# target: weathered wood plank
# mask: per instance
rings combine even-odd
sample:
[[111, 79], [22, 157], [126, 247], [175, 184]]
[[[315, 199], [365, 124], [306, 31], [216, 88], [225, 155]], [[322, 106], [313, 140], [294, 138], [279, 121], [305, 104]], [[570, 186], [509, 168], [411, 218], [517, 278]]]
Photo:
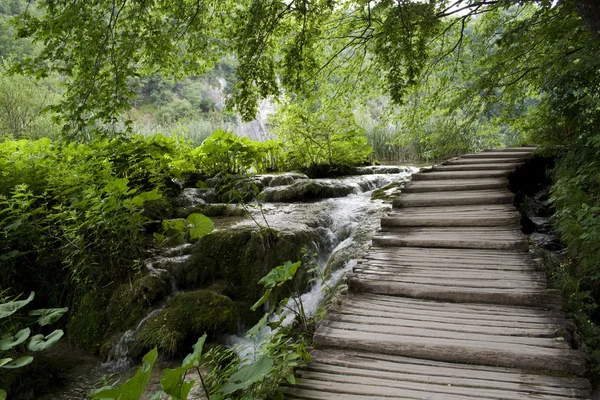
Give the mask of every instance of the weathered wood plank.
[[491, 365], [570, 373], [579, 376], [585, 372], [585, 362], [582, 354], [576, 351], [519, 344], [487, 343], [466, 340], [439, 338], [435, 339], [373, 332], [350, 331], [321, 325], [314, 334], [314, 344], [316, 348], [362, 349], [362, 350], [420, 358], [462, 363]]
[[510, 171], [464, 171], [442, 172], [437, 172], [432, 170], [431, 172], [422, 172], [412, 175], [411, 178], [414, 181], [428, 180], [459, 179], [478, 179], [501, 178], [506, 178], [510, 173]]
[[348, 274], [347, 279], [350, 290], [356, 292], [408, 297], [431, 300], [455, 302], [466, 302], [490, 304], [499, 304], [523, 306], [534, 306], [541, 305], [558, 308], [562, 307], [562, 300], [561, 296], [553, 292], [534, 290], [496, 289], [456, 287], [394, 282], [383, 279], [375, 279], [369, 275], [362, 275]]
[[521, 152], [517, 151], [513, 152], [505, 151], [488, 151], [486, 152], [467, 154], [461, 156], [462, 159], [470, 159], [474, 158], [478, 159], [505, 158], [516, 158], [525, 159], [530, 157], [532, 155], [528, 152]]
[[479, 164], [445, 165], [437, 165], [433, 166], [433, 171], [437, 171], [441, 172], [446, 171], [486, 171], [491, 170], [512, 171], [518, 166], [522, 164], [518, 163], [486, 163], [484, 164]]
[[405, 194], [393, 200], [393, 207], [420, 207], [418, 208], [433, 206], [455, 206], [478, 205], [507, 204], [512, 204], [514, 200], [514, 194], [506, 190], [475, 190], [471, 191], [449, 191], [445, 192], [441, 195], [435, 192], [415, 193]]
[[478, 159], [479, 158], [462, 158], [458, 157], [454, 158], [442, 162], [442, 165], [459, 165], [472, 164], [503, 163], [522, 163], [525, 159], [521, 157], [517, 158], [488, 158], [486, 157]]
[[460, 228], [450, 227], [413, 227], [411, 228], [382, 228], [381, 233], [373, 237], [372, 242], [375, 246], [386, 247], [411, 247], [444, 248], [483, 249], [528, 250], [528, 245], [522, 232], [512, 228], [508, 229], [503, 227], [464, 227]]
[[559, 394], [568, 395], [562, 391], [573, 390], [582, 390], [588, 393], [592, 390], [590, 383], [586, 379], [580, 378], [533, 374], [523, 370], [508, 368], [451, 363], [377, 353], [372, 353], [357, 351], [344, 351], [314, 350], [312, 354], [314, 364], [336, 366], [347, 366], [372, 371], [383, 371], [419, 375], [426, 377], [451, 377], [461, 379], [474, 379], [480, 381], [484, 384], [498, 382], [527, 384], [549, 390], [553, 394]]
[[474, 190], [497, 189], [506, 189], [508, 186], [508, 180], [505, 178], [491, 178], [487, 179], [479, 179], [475, 180], [471, 179], [451, 179], [429, 180], [420, 180], [408, 182], [402, 190], [402, 193], [442, 192], [449, 191]]

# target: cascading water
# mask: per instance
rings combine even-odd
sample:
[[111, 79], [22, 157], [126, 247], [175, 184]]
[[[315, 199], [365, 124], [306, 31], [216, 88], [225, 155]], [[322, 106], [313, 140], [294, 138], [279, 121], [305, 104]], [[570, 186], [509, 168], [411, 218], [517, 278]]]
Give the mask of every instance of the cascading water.
[[[356, 260], [368, 247], [370, 238], [379, 225], [380, 217], [389, 206], [380, 201], [371, 201], [371, 191], [391, 183], [406, 180], [419, 169], [406, 167], [369, 167], [365, 174], [335, 179], [310, 179], [300, 174], [292, 174], [258, 178], [265, 182], [266, 189], [278, 187], [288, 187], [298, 181], [306, 181], [319, 187], [332, 189], [325, 194], [335, 194], [340, 187], [347, 188], [337, 197], [308, 202], [282, 203], [264, 203], [261, 208], [250, 209], [256, 220], [262, 221], [263, 214], [270, 227], [283, 232], [311, 231], [320, 241], [313, 247], [318, 249], [317, 261], [322, 272], [327, 271], [327, 282], [318, 278], [301, 297], [305, 313], [309, 316], [313, 315], [324, 298], [323, 287], [334, 287], [344, 275], [355, 265]], [[133, 329], [126, 332], [112, 351], [112, 364], [90, 364], [74, 375], [72, 384], [53, 398], [75, 400], [96, 384], [97, 379], [104, 375], [115, 371], [115, 367], [123, 368], [131, 364], [130, 357], [136, 333], [146, 321], [163, 309], [159, 307], [152, 311]], [[164, 250], [161, 255], [146, 262], [149, 272], [155, 274], [165, 274], [169, 270], [164, 266], [169, 263], [185, 261], [194, 245], [186, 244]], [[262, 342], [268, 340], [272, 333], [269, 328], [264, 328], [256, 338], [250, 339], [242, 335], [223, 338], [230, 346], [235, 346], [241, 358], [251, 361]], [[251, 218], [236, 217], [229, 225], [217, 224], [218, 229], [256, 226]], [[188, 195], [186, 207], [203, 202], [200, 196]], [[294, 313], [288, 310], [284, 312], [285, 324], [293, 323]], [[122, 372], [125, 378], [134, 372], [130, 369]], [[203, 398], [199, 395], [190, 397], [191, 400]], [[177, 292], [177, 287], [173, 284], [173, 294]], [[281, 180], [286, 184], [280, 185]]]
[[[395, 174], [355, 176], [330, 181], [344, 182], [348, 185], [357, 187], [355, 193], [345, 197], [298, 204], [268, 204], [263, 207], [263, 212], [270, 227], [283, 231], [317, 225], [326, 230], [326, 234], [330, 239], [331, 246], [323, 250], [318, 256], [320, 272], [308, 291], [299, 297], [307, 317], [312, 317], [325, 297], [326, 289], [335, 287], [343, 276], [355, 266], [357, 257], [365, 251], [369, 244], [370, 238], [379, 225], [380, 218], [387, 207], [383, 202], [369, 200], [373, 189], [406, 179], [419, 169], [409, 168], [403, 172]], [[245, 364], [253, 362], [262, 343], [269, 341], [274, 331], [268, 326], [264, 326], [260, 332], [251, 338], [245, 336], [229, 335], [224, 338], [227, 345], [234, 348]], [[272, 322], [283, 318], [283, 327], [294, 322], [296, 304], [290, 299], [285, 309], [278, 315], [271, 317]], [[322, 280], [328, 267], [333, 267], [326, 281]], [[341, 254], [346, 254], [348, 257], [335, 260]], [[238, 226], [247, 225], [248, 221], [241, 221]], [[334, 268], [337, 260], [338, 267]]]

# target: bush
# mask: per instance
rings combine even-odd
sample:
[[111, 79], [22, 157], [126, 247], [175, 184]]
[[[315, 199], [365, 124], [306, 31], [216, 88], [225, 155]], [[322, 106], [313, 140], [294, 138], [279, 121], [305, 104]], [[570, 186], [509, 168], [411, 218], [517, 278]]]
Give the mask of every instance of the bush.
[[0, 246], [3, 267], [0, 271], [0, 288], [12, 288], [13, 294], [35, 290], [43, 301], [54, 306], [72, 300], [77, 291], [84, 293], [95, 288], [103, 288], [130, 279], [138, 270], [143, 254], [144, 227], [148, 220], [143, 214], [145, 201], [159, 199], [172, 189], [168, 186], [172, 177], [197, 167], [187, 145], [161, 136], [139, 137], [97, 140], [87, 144], [56, 142], [46, 139], [34, 141], [7, 141], [0, 144], [0, 229], [3, 236]]

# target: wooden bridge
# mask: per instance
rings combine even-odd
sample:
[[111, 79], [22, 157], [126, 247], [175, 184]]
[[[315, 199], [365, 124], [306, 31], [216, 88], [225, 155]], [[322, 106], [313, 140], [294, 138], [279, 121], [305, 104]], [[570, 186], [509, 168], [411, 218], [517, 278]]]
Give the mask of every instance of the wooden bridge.
[[526, 236], [520, 230], [520, 216], [513, 205], [514, 195], [508, 188], [508, 175], [530, 155], [534, 148], [523, 148], [491, 150], [451, 160], [429, 172], [419, 172], [395, 202], [392, 212], [381, 221], [382, 230], [373, 240], [373, 246], [348, 277], [349, 293], [318, 327], [314, 337], [313, 360], [305, 370], [299, 372], [297, 384], [287, 390], [286, 398], [359, 400], [375, 399], [591, 399], [591, 385], [583, 378], [585, 362], [582, 352], [570, 348], [571, 322], [564, 318], [559, 293], [547, 289], [545, 276], [528, 252]]

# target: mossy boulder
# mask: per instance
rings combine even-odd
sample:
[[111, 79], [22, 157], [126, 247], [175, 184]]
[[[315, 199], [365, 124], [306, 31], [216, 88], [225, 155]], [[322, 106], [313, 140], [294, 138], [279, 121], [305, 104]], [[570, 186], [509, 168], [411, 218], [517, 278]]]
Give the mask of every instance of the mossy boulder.
[[185, 218], [194, 213], [200, 213], [205, 215], [208, 217], [235, 216], [243, 216], [247, 215], [247, 211], [239, 206], [224, 204], [203, 204], [191, 207], [180, 207], [175, 209], [174, 214], [175, 218]]
[[306, 201], [318, 199], [329, 198], [344, 197], [357, 192], [358, 186], [338, 180], [296, 180], [291, 185], [285, 186], [267, 187], [260, 193], [264, 200], [268, 202], [291, 202]]
[[154, 200], [148, 200], [144, 202], [143, 209], [144, 207], [143, 214], [151, 220], [157, 220], [168, 219], [173, 216], [173, 207], [171, 203], [165, 198], [162, 198]]
[[140, 330], [137, 338], [145, 348], [157, 347], [164, 352], [171, 354], [176, 354], [184, 352], [204, 333], [208, 334], [209, 340], [225, 333], [235, 333], [237, 325], [237, 312], [233, 301], [228, 297], [206, 290], [200, 290], [193, 292], [177, 295], [170, 300], [164, 309], [148, 320]]
[[106, 312], [107, 299], [104, 293], [93, 291], [85, 294], [80, 300], [67, 325], [67, 332], [69, 340], [79, 347], [93, 353], [98, 353], [100, 345], [108, 324], [108, 318]]
[[155, 305], [164, 299], [170, 294], [172, 289], [170, 279], [166, 273], [164, 274], [149, 274], [137, 279], [132, 283], [122, 284], [115, 290], [108, 304], [108, 332], [121, 332], [125, 330], [134, 328], [138, 323], [149, 311]]
[[243, 300], [256, 301], [262, 294], [264, 288], [257, 282], [273, 268], [282, 264], [286, 261], [296, 261], [301, 259], [303, 247], [314, 249], [315, 238], [304, 232], [286, 234], [272, 230], [264, 230], [258, 231], [251, 228], [240, 228], [217, 231], [200, 239], [191, 255], [185, 262], [172, 265], [170, 269], [179, 287], [183, 289], [205, 287], [212, 284], [216, 281], [226, 282], [234, 300]]

